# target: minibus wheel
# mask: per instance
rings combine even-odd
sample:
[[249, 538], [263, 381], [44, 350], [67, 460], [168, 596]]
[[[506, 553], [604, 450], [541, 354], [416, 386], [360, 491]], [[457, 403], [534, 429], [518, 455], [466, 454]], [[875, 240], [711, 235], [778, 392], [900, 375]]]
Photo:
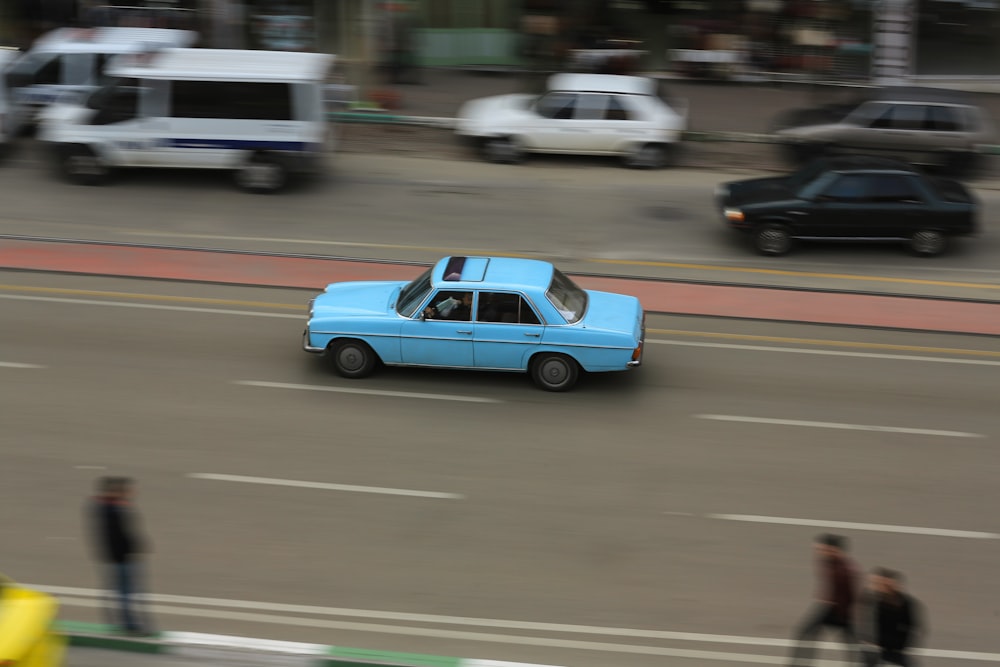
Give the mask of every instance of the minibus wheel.
[[245, 191], [262, 194], [278, 192], [287, 184], [287, 169], [279, 160], [266, 155], [258, 154], [249, 159], [236, 173], [237, 184]]

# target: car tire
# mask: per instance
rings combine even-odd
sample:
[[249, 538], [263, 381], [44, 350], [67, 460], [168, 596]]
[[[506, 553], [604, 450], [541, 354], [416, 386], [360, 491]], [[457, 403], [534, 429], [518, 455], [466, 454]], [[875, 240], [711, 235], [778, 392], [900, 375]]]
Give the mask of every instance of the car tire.
[[946, 250], [948, 243], [948, 237], [942, 232], [938, 230], [928, 229], [922, 229], [915, 232], [910, 239], [910, 248], [917, 256], [930, 257], [940, 255]]
[[667, 145], [655, 143], [648, 143], [635, 146], [624, 156], [624, 163], [626, 167], [636, 169], [659, 169], [667, 166], [670, 160], [670, 149]]
[[236, 181], [238, 186], [245, 191], [258, 194], [267, 194], [279, 192], [287, 185], [288, 177], [287, 169], [278, 159], [265, 155], [254, 155], [235, 173]]
[[333, 341], [328, 349], [329, 360], [335, 372], [342, 377], [354, 379], [368, 376], [374, 371], [379, 360], [376, 354], [371, 347], [362, 341], [353, 339]]
[[544, 353], [533, 358], [531, 366], [531, 376], [536, 386], [547, 391], [558, 392], [563, 392], [571, 390], [578, 380], [580, 371], [579, 366], [575, 360], [565, 355], [552, 353]]
[[788, 228], [779, 224], [765, 224], [754, 231], [753, 236], [754, 245], [757, 252], [762, 255], [769, 256], [778, 256], [786, 254], [790, 251], [793, 243], [792, 237]]
[[60, 151], [57, 157], [59, 170], [66, 180], [73, 183], [92, 186], [99, 185], [107, 182], [110, 176], [110, 168], [93, 150], [86, 146], [76, 145], [66, 147]]
[[500, 164], [518, 164], [524, 160], [524, 155], [523, 151], [516, 141], [516, 140], [510, 137], [491, 137], [484, 140], [481, 148], [483, 155], [487, 161]]

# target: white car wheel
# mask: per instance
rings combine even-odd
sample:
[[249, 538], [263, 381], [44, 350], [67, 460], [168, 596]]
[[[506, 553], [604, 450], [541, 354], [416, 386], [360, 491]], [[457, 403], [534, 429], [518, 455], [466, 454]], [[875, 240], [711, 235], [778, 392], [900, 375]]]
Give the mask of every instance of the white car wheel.
[[625, 163], [629, 168], [642, 169], [660, 169], [667, 165], [668, 161], [668, 149], [666, 145], [649, 143], [636, 146], [625, 156]]
[[483, 144], [483, 153], [486, 159], [491, 162], [503, 164], [515, 164], [523, 161], [523, 152], [514, 139], [507, 137], [493, 137], [485, 140]]
[[281, 190], [287, 182], [287, 173], [285, 168], [279, 161], [263, 156], [257, 156], [249, 160], [237, 173], [237, 182], [240, 187], [248, 192], [261, 193], [272, 193]]
[[91, 150], [83, 146], [68, 147], [61, 157], [60, 166], [67, 179], [75, 183], [87, 185], [97, 185], [106, 181], [110, 173], [108, 166]]

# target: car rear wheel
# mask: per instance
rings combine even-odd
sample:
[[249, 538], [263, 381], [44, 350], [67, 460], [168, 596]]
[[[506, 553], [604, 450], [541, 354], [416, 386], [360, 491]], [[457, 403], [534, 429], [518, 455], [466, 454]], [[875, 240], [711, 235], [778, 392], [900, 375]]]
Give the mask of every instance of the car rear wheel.
[[61, 151], [59, 158], [59, 167], [65, 178], [71, 182], [84, 185], [99, 185], [106, 182], [110, 175], [110, 169], [99, 156], [86, 146], [70, 146]]
[[516, 164], [522, 162], [524, 158], [523, 151], [514, 139], [509, 137], [492, 137], [485, 140], [482, 146], [482, 151], [485, 158], [490, 162], [504, 164]]
[[374, 370], [378, 361], [378, 357], [370, 347], [362, 341], [350, 339], [334, 342], [328, 350], [332, 366], [337, 374], [346, 378], [361, 378], [370, 375]]
[[913, 252], [918, 255], [928, 257], [942, 254], [946, 248], [948, 240], [946, 235], [937, 230], [925, 229], [917, 231], [913, 234], [910, 240], [910, 246]]
[[769, 256], [778, 256], [783, 255], [790, 251], [792, 244], [792, 238], [788, 229], [782, 225], [774, 224], [767, 224], [762, 226], [754, 232], [754, 244], [758, 253]]
[[579, 375], [579, 367], [575, 359], [559, 354], [541, 354], [532, 361], [531, 371], [532, 379], [539, 388], [549, 391], [562, 392], [570, 390], [577, 382]]
[[668, 147], [662, 144], [654, 144], [650, 143], [636, 146], [625, 155], [624, 162], [627, 167], [637, 169], [659, 169], [665, 167], [669, 161], [669, 154]]
[[264, 155], [258, 155], [249, 159], [236, 173], [236, 180], [239, 187], [248, 192], [263, 194], [278, 192], [287, 184], [287, 170], [278, 160]]

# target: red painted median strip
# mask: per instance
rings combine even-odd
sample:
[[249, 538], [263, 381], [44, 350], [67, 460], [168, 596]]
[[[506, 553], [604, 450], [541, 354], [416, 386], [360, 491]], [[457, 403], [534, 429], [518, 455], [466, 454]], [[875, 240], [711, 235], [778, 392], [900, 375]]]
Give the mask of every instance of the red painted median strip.
[[[617, 278], [577, 277], [583, 287], [636, 295], [650, 312], [952, 332], [1000, 335], [1000, 304], [889, 296], [880, 296], [732, 286], [719, 286]], [[329, 283], [350, 280], [410, 279], [423, 271], [422, 267], [395, 264], [142, 247], [8, 240], [0, 240], [0, 268], [281, 287], [320, 289]]]

